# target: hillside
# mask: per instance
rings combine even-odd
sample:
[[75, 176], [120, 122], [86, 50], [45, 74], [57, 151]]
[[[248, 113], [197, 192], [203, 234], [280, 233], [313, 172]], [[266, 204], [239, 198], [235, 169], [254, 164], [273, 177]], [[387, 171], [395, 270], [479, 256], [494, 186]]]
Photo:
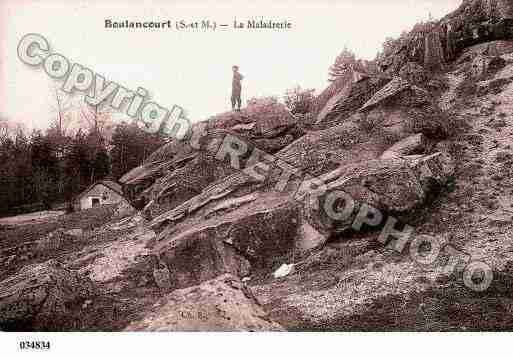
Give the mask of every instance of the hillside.
[[24, 236], [24, 229], [9, 229], [0, 241], [0, 328], [7, 330], [144, 330], [152, 331], [243, 330], [259, 331], [338, 330], [513, 330], [512, 304], [513, 260], [513, 135], [513, 2], [502, 0], [465, 0], [459, 9], [438, 21], [415, 28], [380, 59], [380, 74], [350, 72], [319, 95], [309, 115], [296, 117], [279, 104], [251, 106], [238, 113], [224, 113], [194, 125], [192, 136], [183, 141], [173, 140], [152, 154], [142, 165], [120, 178], [137, 211], [124, 208], [99, 214], [93, 211], [80, 218], [62, 217], [63, 229], [48, 223], [34, 224], [22, 245], [14, 239]]

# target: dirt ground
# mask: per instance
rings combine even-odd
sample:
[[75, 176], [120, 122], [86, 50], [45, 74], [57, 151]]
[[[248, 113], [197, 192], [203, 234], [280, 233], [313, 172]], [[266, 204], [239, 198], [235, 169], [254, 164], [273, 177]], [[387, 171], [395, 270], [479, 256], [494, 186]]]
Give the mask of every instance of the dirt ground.
[[44, 223], [50, 219], [54, 219], [66, 213], [64, 211], [41, 211], [37, 212], [8, 217], [0, 218], [0, 226], [17, 226], [24, 225], [32, 223], [32, 224], [37, 223]]

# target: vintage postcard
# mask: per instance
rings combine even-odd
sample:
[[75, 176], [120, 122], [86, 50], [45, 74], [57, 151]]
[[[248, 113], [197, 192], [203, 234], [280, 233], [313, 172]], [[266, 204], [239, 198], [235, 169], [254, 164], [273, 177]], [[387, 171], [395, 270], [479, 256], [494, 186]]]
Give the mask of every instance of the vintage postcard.
[[513, 0], [338, 0], [262, 1], [0, 0], [0, 332], [14, 353], [52, 351], [56, 342], [43, 333], [78, 333], [85, 342], [90, 332], [106, 333], [103, 338], [127, 331], [126, 343], [140, 336], [167, 341], [184, 332], [263, 332], [272, 339], [284, 332], [324, 332], [316, 335], [362, 332], [504, 332], [513, 330]]

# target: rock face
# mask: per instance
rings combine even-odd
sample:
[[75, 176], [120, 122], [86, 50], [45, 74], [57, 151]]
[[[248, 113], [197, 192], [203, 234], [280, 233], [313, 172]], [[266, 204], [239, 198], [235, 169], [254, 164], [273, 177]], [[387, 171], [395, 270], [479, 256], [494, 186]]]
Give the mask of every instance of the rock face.
[[[356, 82], [350, 78], [349, 81], [343, 82], [340, 89], [336, 91], [330, 96], [333, 89], [328, 88], [325, 93], [320, 95], [321, 98], [326, 97], [327, 101], [319, 110], [316, 121], [316, 129], [324, 129], [340, 123], [358, 109], [377, 91], [391, 79], [386, 77], [368, 76]], [[345, 80], [345, 77], [338, 80], [337, 81]], [[318, 106], [320, 107], [321, 104], [318, 99]]]
[[84, 300], [94, 295], [95, 290], [91, 281], [87, 278], [81, 276], [77, 272], [65, 269], [57, 261], [51, 260], [44, 263], [26, 267], [16, 274], [0, 283], [0, 329], [5, 330], [62, 330], [75, 308], [81, 305]]
[[160, 234], [158, 243], [154, 250], [156, 254], [170, 269], [172, 287], [179, 288], [195, 285], [225, 273], [231, 273], [240, 277], [249, 275], [250, 262], [256, 266], [262, 266], [271, 261], [276, 257], [288, 254], [294, 246], [294, 240], [297, 234], [300, 212], [299, 205], [294, 203], [290, 199], [270, 194], [261, 196], [247, 203], [239, 201], [238, 206], [231, 207], [225, 206], [229, 200], [221, 203], [221, 209], [208, 212], [202, 216], [196, 215], [193, 219], [193, 223], [187, 222], [171, 227]]
[[422, 153], [426, 150], [427, 146], [427, 142], [426, 137], [422, 134], [415, 134], [400, 141], [395, 144], [387, 150], [381, 155], [381, 159], [387, 159], [398, 158], [409, 155], [413, 155], [417, 153]]
[[[461, 245], [467, 255], [489, 265], [494, 274], [490, 287], [478, 294], [468, 286], [468, 277], [461, 273], [465, 269], [456, 267], [454, 271], [445, 272], [449, 257], [439, 257], [432, 266], [420, 266], [404, 252], [399, 256], [379, 246], [369, 250], [367, 241], [376, 242], [377, 234], [347, 236], [343, 234], [332, 238], [324, 248], [296, 267], [296, 272], [284, 278], [255, 284], [252, 289], [272, 317], [291, 330], [331, 329], [336, 330], [405, 330], [452, 331], [477, 330], [507, 330], [512, 326], [511, 305], [511, 201], [511, 171], [502, 169], [504, 161], [511, 165], [511, 139], [504, 134], [511, 130], [512, 67], [510, 62], [513, 50], [507, 42], [494, 42], [475, 45], [463, 52], [458, 61], [451, 63], [445, 75], [448, 79], [448, 93], [452, 94], [465, 81], [471, 85], [486, 86], [495, 82], [508, 84], [486, 94], [470, 93], [464, 97], [457, 92], [449, 106], [445, 107], [452, 115], [446, 120], [454, 125], [453, 119], [464, 118], [466, 126], [457, 135], [437, 144], [425, 133], [408, 136], [390, 146], [381, 157], [388, 160], [405, 159], [422, 179], [420, 184], [423, 190], [419, 192], [418, 185], [411, 187], [411, 191], [397, 192], [390, 186], [394, 199], [408, 194], [408, 201], [420, 203], [420, 192], [429, 193], [430, 182], [444, 179], [443, 173], [451, 173], [454, 177], [447, 188], [448, 192], [436, 198], [443, 208], [439, 210], [422, 205], [428, 218], [421, 216], [415, 225], [417, 233], [434, 233], [442, 248]], [[445, 153], [424, 155], [433, 151], [450, 149], [457, 161], [445, 161]], [[494, 58], [501, 71], [487, 70], [487, 63]], [[352, 245], [366, 248], [359, 252], [345, 250]], [[407, 174], [403, 179], [392, 183], [414, 183]], [[387, 189], [378, 189], [383, 198], [389, 198]], [[428, 169], [417, 163], [418, 159], [428, 164]], [[408, 172], [395, 167], [395, 174]], [[495, 44], [498, 52], [489, 52]], [[365, 174], [361, 178], [373, 178]], [[391, 201], [393, 207], [399, 202]], [[381, 179], [377, 183], [387, 183]]]
[[130, 331], [279, 331], [284, 330], [280, 325], [268, 319], [266, 314], [258, 304], [251, 293], [236, 277], [229, 275], [223, 275], [194, 287], [175, 291], [161, 298], [151, 311], [145, 314], [142, 319], [131, 323], [125, 330]]
[[439, 21], [418, 25], [397, 44], [392, 51], [379, 62], [381, 69], [390, 74], [398, 74], [399, 70], [408, 62], [415, 62], [429, 70], [441, 70], [449, 62], [457, 58], [464, 49], [476, 44], [497, 40], [508, 40], [513, 38], [513, 4], [508, 0], [465, 0], [459, 8]]
[[407, 62], [399, 71], [399, 77], [405, 80], [414, 85], [421, 86], [425, 84], [429, 80], [429, 75], [428, 71], [426, 71], [424, 67], [414, 62]]
[[345, 74], [339, 77], [315, 99], [313, 106], [313, 111], [317, 118], [317, 122], [321, 122], [325, 120], [326, 116], [330, 113], [341, 99], [346, 98], [351, 95], [352, 89], [354, 85], [369, 78], [367, 74], [360, 73], [352, 69], [348, 69]]
[[[341, 167], [336, 170], [321, 177], [322, 181], [327, 184], [328, 193], [332, 191], [342, 191], [350, 195], [357, 204], [365, 204], [370, 205], [380, 210], [384, 213], [394, 213], [398, 214], [413, 211], [424, 202], [426, 196], [431, 189], [423, 184], [434, 182], [441, 186], [454, 171], [451, 159], [441, 153], [437, 153], [426, 156], [406, 156], [401, 159], [397, 158], [384, 160], [373, 160]], [[339, 231], [347, 228], [354, 218], [349, 216], [349, 223], [345, 222], [339, 223], [330, 221], [326, 215], [321, 213], [321, 222], [330, 224], [330, 231]]]
[[[368, 204], [385, 213], [410, 213], [422, 205], [435, 185], [442, 186], [451, 174], [451, 160], [443, 153], [428, 154], [429, 143], [447, 132], [445, 117], [429, 93], [402, 78], [396, 77], [377, 90], [358, 100], [360, 107], [338, 125], [308, 133], [268, 158], [264, 156], [258, 162], [266, 175], [255, 176], [253, 166], [244, 167], [209, 184], [198, 194], [166, 211], [152, 217], [150, 225], [159, 234], [153, 252], [169, 269], [172, 288], [181, 288], [197, 284], [228, 272], [243, 277], [260, 268], [273, 267], [278, 259], [288, 259], [302, 255], [321, 246], [333, 235], [349, 228], [361, 205]], [[344, 219], [332, 218], [325, 208], [331, 192], [343, 192], [351, 197], [354, 207]], [[336, 100], [326, 116], [340, 116], [339, 109], [345, 106], [348, 97], [334, 95]], [[291, 171], [288, 179], [283, 181], [284, 163]], [[369, 78], [351, 86], [357, 86], [367, 81], [377, 83], [383, 79]], [[166, 184], [166, 177], [156, 182]]]
[[240, 113], [230, 113], [218, 115], [206, 122], [198, 123], [193, 126], [191, 138], [183, 141], [173, 140], [153, 154], [139, 167], [124, 175], [120, 180], [133, 202], [138, 204], [139, 209], [145, 208], [145, 212], [150, 216], [156, 215], [181, 203], [197, 195], [209, 184], [234, 172], [232, 168], [225, 162], [217, 160], [215, 156], [225, 137], [229, 135], [236, 137], [245, 143], [248, 147], [248, 151], [257, 148], [268, 153], [274, 153], [287, 145], [301, 135], [301, 131], [297, 126], [297, 122], [284, 106], [279, 104], [272, 104], [264, 107], [257, 107], [258, 112], [252, 107], [244, 110]]
[[441, 70], [446, 62], [441, 40], [440, 36], [440, 32], [435, 30], [427, 33], [424, 40], [425, 44], [424, 45], [424, 67], [429, 70]]
[[369, 160], [340, 167], [319, 177], [319, 181], [325, 185], [325, 193], [344, 192], [352, 198], [353, 206], [343, 218], [334, 217], [326, 210], [327, 196], [323, 193], [315, 196], [313, 203], [310, 192], [295, 191], [275, 192], [254, 192], [252, 196], [243, 196], [235, 189], [206, 197], [201, 200], [202, 205], [197, 208], [194, 198], [173, 210], [154, 219], [150, 225], [160, 232], [154, 252], [169, 268], [173, 288], [179, 288], [197, 284], [223, 273], [232, 273], [242, 277], [250, 274], [252, 270], [274, 264], [273, 260], [293, 257], [324, 244], [330, 235], [350, 228], [359, 207], [364, 203], [384, 212], [411, 213], [424, 202], [433, 184], [443, 185], [453, 170], [450, 159], [441, 153], [426, 156], [412, 156], [383, 160]]

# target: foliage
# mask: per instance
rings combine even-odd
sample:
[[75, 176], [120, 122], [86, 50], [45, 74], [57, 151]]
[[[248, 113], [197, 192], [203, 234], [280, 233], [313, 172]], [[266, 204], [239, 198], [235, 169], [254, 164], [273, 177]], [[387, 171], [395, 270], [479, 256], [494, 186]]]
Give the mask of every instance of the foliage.
[[116, 127], [112, 136], [111, 144], [112, 146], [111, 152], [112, 174], [115, 179], [119, 179], [125, 173], [141, 164], [150, 154], [164, 144], [164, 138], [156, 134], [150, 134], [140, 128], [136, 125], [123, 122]]
[[332, 82], [345, 75], [350, 71], [356, 71], [366, 73], [375, 73], [377, 70], [377, 68], [374, 61], [368, 61], [361, 59], [357, 59], [353, 51], [352, 51], [345, 46], [341, 53], [337, 56], [333, 65], [329, 69], [329, 81]]
[[337, 56], [333, 65], [329, 69], [329, 81], [334, 81], [345, 74], [350, 70], [354, 68], [357, 62], [354, 52], [353, 52], [346, 47], [345, 46], [341, 53]]
[[14, 128], [5, 119], [0, 122], [0, 186], [0, 215], [23, 212], [23, 208], [32, 208], [35, 203], [47, 209], [53, 204], [72, 200], [78, 194], [91, 184], [108, 176], [118, 178], [131, 169], [137, 166], [164, 142], [161, 137], [147, 133], [136, 126], [122, 123], [115, 127], [112, 140], [108, 141], [95, 125], [89, 131], [79, 130], [73, 135], [69, 130], [66, 135], [54, 126], [45, 131], [34, 131], [28, 137], [21, 128]]
[[257, 108], [271, 106], [276, 105], [278, 102], [278, 98], [275, 96], [266, 96], [262, 97], [254, 97], [248, 100], [247, 103], [247, 107], [250, 108]]
[[314, 89], [303, 89], [299, 86], [293, 88], [286, 91], [284, 98], [284, 102], [288, 109], [294, 114], [304, 114], [308, 113], [312, 110], [314, 99], [315, 101]]

